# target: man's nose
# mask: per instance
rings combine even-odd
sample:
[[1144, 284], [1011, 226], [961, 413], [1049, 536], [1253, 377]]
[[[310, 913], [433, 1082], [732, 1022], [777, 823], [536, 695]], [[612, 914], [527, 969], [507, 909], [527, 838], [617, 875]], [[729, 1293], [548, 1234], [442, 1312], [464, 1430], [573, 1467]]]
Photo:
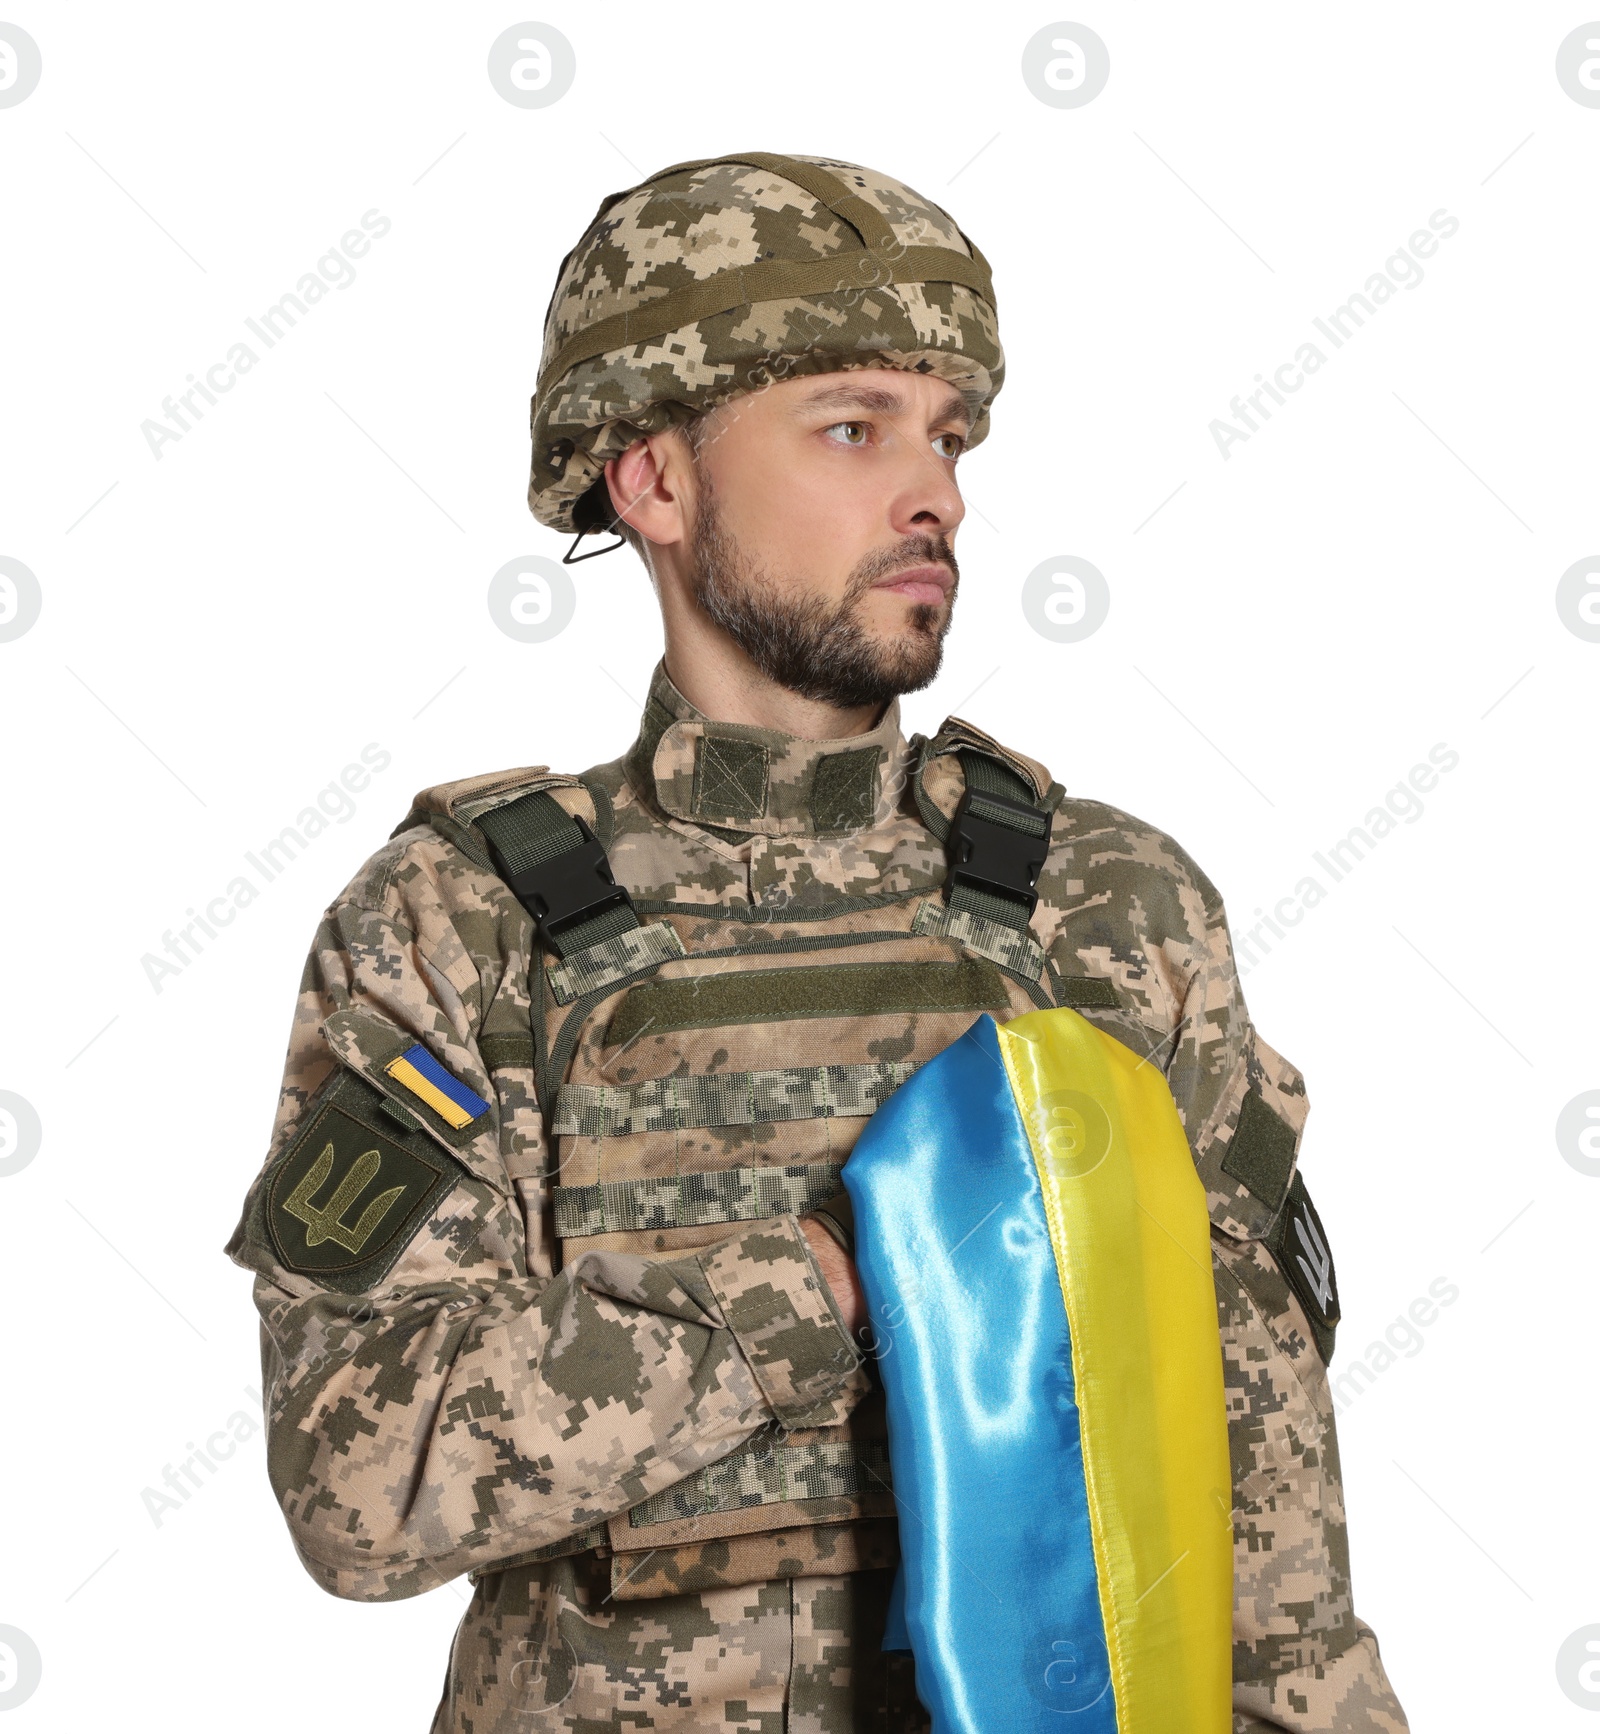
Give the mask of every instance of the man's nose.
[[920, 440], [901, 439], [898, 455], [903, 470], [891, 502], [890, 522], [896, 534], [952, 535], [965, 516], [965, 506], [951, 465], [932, 452], [931, 437]]

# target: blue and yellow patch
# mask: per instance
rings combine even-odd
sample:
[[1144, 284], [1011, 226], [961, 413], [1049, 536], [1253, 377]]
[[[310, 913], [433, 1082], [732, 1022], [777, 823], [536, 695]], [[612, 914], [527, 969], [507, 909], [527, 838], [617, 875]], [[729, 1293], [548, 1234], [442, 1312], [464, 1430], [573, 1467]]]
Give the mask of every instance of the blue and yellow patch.
[[453, 1076], [422, 1045], [416, 1044], [384, 1067], [385, 1073], [431, 1109], [454, 1130], [460, 1130], [488, 1111], [490, 1104]]

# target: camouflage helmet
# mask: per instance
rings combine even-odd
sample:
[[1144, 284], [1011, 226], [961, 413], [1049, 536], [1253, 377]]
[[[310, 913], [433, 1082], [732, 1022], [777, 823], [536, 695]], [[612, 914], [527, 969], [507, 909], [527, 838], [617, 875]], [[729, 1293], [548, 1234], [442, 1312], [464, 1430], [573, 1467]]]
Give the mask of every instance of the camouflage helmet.
[[549, 308], [532, 417], [531, 511], [542, 524], [569, 532], [597, 529], [612, 516], [603, 488], [591, 493], [608, 460], [639, 438], [687, 421], [737, 395], [787, 378], [870, 366], [935, 373], [962, 392], [972, 416], [969, 444], [983, 439], [1004, 372], [989, 266], [947, 213], [898, 181], [834, 159], [751, 153], [674, 165], [603, 201], [586, 234], [563, 262]]

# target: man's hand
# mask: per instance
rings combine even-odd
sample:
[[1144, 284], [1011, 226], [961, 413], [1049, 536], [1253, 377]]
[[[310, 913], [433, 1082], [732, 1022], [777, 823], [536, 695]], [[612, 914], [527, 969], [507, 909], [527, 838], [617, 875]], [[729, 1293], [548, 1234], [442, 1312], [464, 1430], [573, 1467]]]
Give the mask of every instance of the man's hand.
[[849, 1334], [855, 1339], [865, 1321], [866, 1308], [864, 1296], [854, 1264], [830, 1233], [816, 1221], [802, 1218], [800, 1225]]

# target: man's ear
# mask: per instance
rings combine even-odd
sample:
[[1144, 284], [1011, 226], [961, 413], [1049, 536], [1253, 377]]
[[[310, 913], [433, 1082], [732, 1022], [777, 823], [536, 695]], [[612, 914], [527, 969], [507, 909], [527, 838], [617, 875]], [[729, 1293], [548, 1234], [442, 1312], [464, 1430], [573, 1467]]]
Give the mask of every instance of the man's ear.
[[687, 441], [674, 429], [637, 440], [620, 455], [607, 461], [604, 473], [615, 514], [650, 542], [666, 546], [687, 540], [693, 496], [693, 473]]

